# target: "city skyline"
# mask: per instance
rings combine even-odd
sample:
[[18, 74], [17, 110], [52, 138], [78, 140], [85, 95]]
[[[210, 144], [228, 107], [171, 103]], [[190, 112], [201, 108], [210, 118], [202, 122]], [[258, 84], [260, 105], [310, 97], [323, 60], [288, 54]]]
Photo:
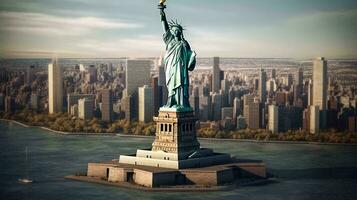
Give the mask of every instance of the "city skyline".
[[[0, 142], [2, 158], [0, 186], [0, 199], [93, 199], [118, 197], [128, 199], [238, 199], [317, 199], [356, 199], [357, 167], [357, 3], [352, 0], [329, 1], [285, 0], [255, 1], [243, 0], [130, 0], [126, 1], [106, 0], [0, 0]], [[198, 191], [201, 195], [192, 195]]]
[[[227, 0], [223, 2], [211, 1], [191, 1], [189, 6], [186, 1], [169, 1], [170, 18], [176, 19], [180, 13], [186, 14], [180, 21], [186, 29], [183, 34], [189, 39], [200, 57], [270, 57], [311, 58], [323, 55], [329, 58], [356, 58], [357, 12], [357, 3], [348, 0], [325, 3], [324, 1], [304, 2], [291, 0], [287, 1], [276, 0], [272, 2], [252, 2], [244, 0], [236, 1]], [[7, 0], [1, 0], [0, 13], [0, 37], [3, 45], [0, 49], [0, 57], [5, 58], [51, 57], [55, 52], [60, 57], [155, 57], [163, 54], [163, 48], [159, 18], [159, 13], [155, 6], [159, 3], [155, 0], [147, 1], [140, 0], [121, 2], [109, 1], [105, 3], [92, 1], [73, 0], [45, 2], [41, 0], [27, 1], [17, 1], [16, 5]], [[201, 9], [192, 9], [197, 6]]]

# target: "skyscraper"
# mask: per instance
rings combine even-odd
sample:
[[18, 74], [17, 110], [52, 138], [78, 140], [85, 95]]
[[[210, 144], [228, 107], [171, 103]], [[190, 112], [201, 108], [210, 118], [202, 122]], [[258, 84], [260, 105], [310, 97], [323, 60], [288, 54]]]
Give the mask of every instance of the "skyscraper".
[[93, 100], [87, 99], [88, 98], [78, 99], [78, 117], [82, 119], [92, 119], [93, 117]]
[[158, 93], [159, 97], [158, 102], [158, 107], [160, 107], [164, 105], [166, 103], [167, 99], [167, 93], [168, 93], [166, 85], [165, 71], [165, 67], [163, 61], [163, 59], [161, 58], [158, 63]]
[[75, 105], [71, 106], [70, 113], [69, 111], [70, 115], [74, 116], [78, 116], [78, 104], [73, 104]]
[[162, 91], [160, 91], [158, 84], [158, 77], [156, 76], [151, 78], [151, 87], [153, 91], [153, 115], [157, 116], [158, 114], [159, 107], [161, 106], [162, 98], [161, 93], [162, 95]]
[[252, 95], [247, 94], [243, 96], [243, 114], [247, 121], [249, 113], [248, 112], [248, 106], [255, 101], [254, 100], [254, 99]]
[[81, 94], [73, 93], [69, 93], [67, 96], [67, 111], [69, 115], [71, 112], [71, 107], [76, 104], [77, 104], [79, 99], [88, 98], [86, 99], [92, 100], [93, 104], [93, 108], [94, 107], [94, 103], [95, 95], [91, 94]]
[[310, 109], [309, 107], [307, 108], [303, 111], [302, 120], [302, 128], [306, 131], [310, 132]]
[[294, 85], [302, 85], [303, 83], [303, 71], [301, 67], [299, 67], [297, 71], [296, 71], [294, 75], [295, 75], [294, 81], [295, 81]]
[[236, 125], [237, 123], [236, 129], [238, 130], [245, 129], [247, 125], [246, 123], [246, 119], [241, 115], [240, 114], [237, 118], [237, 120]]
[[97, 81], [97, 69], [95, 65], [90, 65], [86, 70], [86, 77], [85, 77], [87, 82], [89, 83], [93, 83]]
[[229, 91], [230, 85], [229, 81], [227, 79], [223, 79], [222, 81], [221, 79], [221, 89], [222, 91], [227, 93]]
[[34, 76], [34, 70], [35, 66], [31, 65], [32, 66], [27, 67], [26, 74], [26, 82], [27, 84], [31, 84], [32, 80], [33, 82]]
[[194, 111], [195, 116], [198, 118], [199, 118], [200, 114], [200, 103], [199, 92], [199, 88], [198, 86], [194, 86], [192, 91], [192, 95], [189, 98], [190, 104]]
[[321, 110], [327, 110], [327, 62], [323, 57], [319, 57], [314, 60], [313, 65], [313, 105], [315, 106], [319, 106], [320, 111]]
[[319, 106], [312, 105], [311, 107], [310, 105], [310, 124], [309, 129], [310, 127], [310, 133], [311, 133], [315, 134], [319, 132], [320, 126], [319, 127], [320, 123], [320, 119], [319, 118], [320, 114], [319, 110]]
[[292, 74], [289, 73], [287, 77], [286, 78], [286, 84], [289, 90], [290, 90], [291, 87], [293, 83], [293, 78]]
[[254, 103], [250, 103], [247, 107], [247, 117], [246, 117], [248, 128], [253, 129], [259, 129], [261, 126], [261, 104], [258, 102], [252, 102]]
[[271, 92], [269, 93], [275, 92], [277, 88], [276, 81], [273, 79], [271, 79], [267, 81], [267, 91]]
[[259, 91], [259, 96], [260, 102], [264, 104], [266, 101], [266, 88], [267, 76], [265, 71], [263, 70], [265, 69], [260, 69], [259, 87], [258, 89]]
[[327, 73], [327, 62], [323, 57], [319, 57], [314, 60], [313, 71], [313, 104], [314, 106], [318, 106], [320, 111], [319, 122], [320, 123], [319, 128], [325, 128], [327, 125], [327, 88], [328, 84]]
[[307, 94], [308, 92], [308, 103], [306, 104], [310, 105], [308, 106], [313, 105], [313, 95], [314, 97], [313, 92], [313, 85], [311, 80], [310, 80], [307, 87], [308, 91]]
[[271, 73], [271, 77], [272, 79], [276, 79], [276, 69], [272, 69]]
[[303, 92], [303, 72], [301, 67], [299, 67], [297, 71], [294, 74], [294, 84], [293, 88], [294, 94], [294, 105], [298, 105], [299, 98], [300, 99], [301, 99]]
[[212, 82], [212, 92], [218, 92], [221, 88], [221, 71], [219, 65], [220, 61], [219, 57], [214, 57], [213, 60], [213, 65]]
[[121, 99], [121, 110], [124, 112], [124, 116], [125, 120], [131, 121], [129, 120], [133, 119], [132, 113], [132, 109], [131, 108], [133, 105], [132, 100], [132, 96], [130, 95], [131, 96], [126, 96]]
[[150, 87], [146, 85], [142, 86], [144, 87], [139, 87], [139, 121], [147, 123], [152, 121], [153, 117], [153, 108], [154, 104], [153, 93], [153, 88]]
[[209, 96], [206, 96], [200, 95], [199, 99], [200, 109], [200, 113], [199, 117], [200, 121], [207, 121], [212, 119], [212, 98], [209, 94]]
[[222, 93], [213, 93], [212, 96], [212, 117], [213, 121], [216, 121], [221, 120], [221, 116], [222, 100]]
[[276, 105], [281, 106], [279, 105], [285, 106], [287, 104], [288, 100], [288, 95], [289, 93], [285, 91], [278, 91], [280, 92], [276, 92], [275, 99]]
[[223, 121], [225, 119], [228, 118], [232, 119], [233, 113], [233, 107], [222, 107], [221, 110], [221, 117]]
[[278, 133], [278, 106], [274, 105], [269, 105], [269, 113], [268, 111], [269, 116], [268, 125], [269, 131], [271, 131], [273, 133]]
[[130, 115], [131, 119], [138, 119], [138, 88], [143, 86], [146, 85], [150, 85], [150, 72], [151, 60], [127, 60], [126, 67], [126, 91], [124, 96], [131, 96], [130, 107], [131, 108]]
[[162, 60], [164, 59], [161, 59], [158, 64], [158, 85], [161, 86], [166, 86], [165, 70], [164, 67], [165, 69], [164, 63], [162, 63]]
[[62, 68], [58, 63], [58, 62], [57, 58], [55, 58], [51, 61], [53, 62], [48, 65], [48, 87], [49, 95], [48, 99], [49, 109], [49, 114], [57, 113], [58, 112], [62, 112], [63, 102], [63, 72]]
[[233, 118], [233, 123], [235, 126], [237, 122], [237, 118], [240, 114], [241, 116], [242, 110], [242, 101], [237, 97], [235, 97], [233, 101], [233, 113], [232, 120]]
[[101, 89], [102, 97], [102, 121], [111, 122], [113, 118], [113, 98], [112, 91], [109, 89], [103, 89], [102, 91]]
[[125, 96], [133, 95], [137, 95], [138, 89], [138, 87], [142, 87], [144, 85], [150, 85], [150, 70], [151, 60], [127, 60], [126, 69], [126, 94]]

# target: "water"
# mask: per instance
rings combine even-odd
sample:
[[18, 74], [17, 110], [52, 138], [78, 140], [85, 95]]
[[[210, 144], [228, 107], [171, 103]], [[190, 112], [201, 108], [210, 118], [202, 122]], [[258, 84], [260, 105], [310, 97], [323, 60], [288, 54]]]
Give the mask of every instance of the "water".
[[[349, 146], [273, 144], [260, 144], [240, 142], [218, 141], [201, 141], [201, 146], [213, 148], [217, 151], [228, 153], [241, 158], [260, 159], [265, 161], [269, 172], [273, 174], [276, 178], [274, 182], [265, 185], [241, 187], [230, 191], [197, 193], [155, 192], [145, 192], [76, 181], [65, 180], [63, 176], [86, 170], [86, 163], [117, 158], [121, 154], [133, 153], [138, 148], [145, 148], [151, 146], [152, 138], [127, 138], [115, 136], [69, 136], [59, 135], [37, 128], [27, 128], [11, 123], [0, 122], [0, 199], [49, 199], [53, 200], [60, 199], [145, 199], [226, 199], [262, 199], [266, 200], [285, 199], [357, 199], [357, 147]], [[17, 180], [26, 176], [26, 170], [32, 180], [36, 183], [26, 185], [17, 183]], [[28, 146], [28, 171], [25, 164], [26, 156], [25, 151]]]

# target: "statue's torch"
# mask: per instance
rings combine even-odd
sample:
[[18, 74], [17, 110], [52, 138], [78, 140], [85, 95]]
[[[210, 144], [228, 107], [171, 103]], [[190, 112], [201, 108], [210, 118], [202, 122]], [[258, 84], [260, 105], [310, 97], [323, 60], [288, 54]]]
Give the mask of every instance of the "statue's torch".
[[160, 0], [160, 2], [158, 6], [159, 9], [163, 10], [167, 7], [166, 6], [164, 3], [167, 1], [165, 0]]

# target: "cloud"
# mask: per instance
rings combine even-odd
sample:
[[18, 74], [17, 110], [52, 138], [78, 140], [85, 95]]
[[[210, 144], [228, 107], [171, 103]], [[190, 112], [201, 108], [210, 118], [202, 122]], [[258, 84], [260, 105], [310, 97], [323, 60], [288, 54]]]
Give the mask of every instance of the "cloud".
[[2, 11], [0, 14], [0, 30], [3, 30], [13, 32], [29, 33], [36, 34], [67, 35], [82, 35], [90, 32], [94, 30], [127, 29], [138, 28], [143, 26], [141, 24], [125, 22], [118, 20], [111, 20], [103, 18], [94, 17], [90, 16], [80, 17], [62, 17], [46, 14], [30, 12], [10, 12]]
[[343, 10], [327, 11], [317, 11], [309, 14], [299, 15], [292, 17], [288, 19], [288, 22], [293, 23], [302, 23], [319, 21], [323, 21], [327, 23], [328, 23], [332, 22], [329, 20], [345, 20], [356, 19], [357, 15], [357, 9], [351, 9], [347, 10]]
[[[195, 1], [193, 6], [172, 2], [167, 14], [171, 18], [177, 18], [186, 26], [185, 37], [200, 57], [217, 55], [231, 57], [312, 57], [319, 55], [330, 57], [356, 57], [357, 10], [353, 7], [342, 9], [333, 8], [329, 9], [315, 8], [299, 10], [283, 4], [284, 12], [279, 10], [274, 14], [268, 14], [259, 7], [252, 8], [250, 4], [235, 6], [235, 0], [225, 4], [207, 3], [198, 11], [194, 9], [201, 3]], [[94, 0], [65, 0], [51, 4], [44, 4], [44, 0], [34, 5], [24, 4], [21, 9], [16, 9], [17, 5], [7, 11], [0, 11], [0, 53], [8, 52], [19, 57], [23, 55], [36, 56], [36, 54], [46, 56], [43, 52], [53, 52], [70, 57], [82, 56], [95, 57], [132, 56], [139, 57], [156, 56], [163, 53], [165, 48], [161, 38], [161, 32], [157, 10], [147, 8], [151, 3], [144, 1], [115, 1], [104, 4]], [[18, 10], [27, 10], [22, 12]]]
[[217, 30], [213, 30], [202, 27], [199, 28], [191, 30], [188, 39], [192, 48], [196, 50], [199, 55], [208, 56], [219, 56], [223, 55], [227, 57], [254, 57], [258, 56], [263, 57], [268, 57], [265, 53], [267, 46], [271, 45], [266, 41], [252, 37], [245, 36], [244, 34], [233, 32], [222, 32]]
[[73, 57], [77, 55], [73, 52], [63, 52], [45, 51], [10, 51], [2, 52], [0, 51], [3, 55], [4, 56], [7, 58], [40, 58], [51, 58], [55, 55], [61, 55], [61, 57]]
[[36, 48], [31, 48], [28, 50], [24, 51], [17, 49], [9, 51], [0, 52], [4, 56], [10, 58], [18, 58], [37, 57], [50, 58], [54, 54], [58, 55], [58, 56], [63, 58], [68, 57], [97, 57], [142, 57], [146, 57], [157, 56], [163, 54], [165, 49], [163, 42], [158, 37], [147, 35], [142, 35], [135, 38], [126, 37], [117, 39], [110, 38], [108, 39], [88, 39], [84, 38], [79, 40], [75, 42], [72, 42], [70, 46], [65, 45], [63, 46], [60, 45], [55, 48], [41, 48], [41, 51], [36, 51]]
[[129, 56], [133, 57], [148, 56], [155, 56], [159, 55], [163, 53], [165, 48], [162, 42], [159, 37], [152, 35], [140, 35], [133, 38], [129, 37], [124, 37], [117, 39], [112, 38], [107, 40], [102, 39], [98, 40], [83, 40], [77, 43], [72, 47], [79, 52], [86, 52], [88, 56], [94, 55], [106, 57], [111, 56]]

